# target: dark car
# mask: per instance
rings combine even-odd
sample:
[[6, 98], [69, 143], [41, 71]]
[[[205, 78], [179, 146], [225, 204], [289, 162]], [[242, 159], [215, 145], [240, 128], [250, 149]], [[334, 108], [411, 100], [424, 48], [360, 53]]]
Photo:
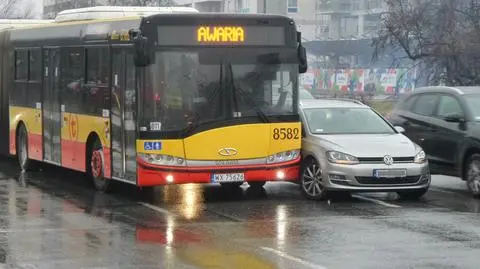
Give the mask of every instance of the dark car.
[[475, 197], [480, 197], [480, 87], [452, 87], [440, 86], [419, 88], [404, 97], [387, 117], [393, 125], [404, 127], [405, 135], [420, 146], [426, 152], [432, 173], [459, 177], [466, 181], [469, 189]]

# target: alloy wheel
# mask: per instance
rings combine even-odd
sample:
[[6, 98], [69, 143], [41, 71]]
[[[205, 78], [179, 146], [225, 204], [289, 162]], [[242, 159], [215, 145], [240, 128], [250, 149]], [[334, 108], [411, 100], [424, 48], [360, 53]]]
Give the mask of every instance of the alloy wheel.
[[305, 194], [310, 198], [316, 199], [320, 199], [324, 197], [326, 191], [324, 185], [323, 177], [321, 167], [312, 159], [305, 167], [303, 171], [302, 180], [302, 188]]

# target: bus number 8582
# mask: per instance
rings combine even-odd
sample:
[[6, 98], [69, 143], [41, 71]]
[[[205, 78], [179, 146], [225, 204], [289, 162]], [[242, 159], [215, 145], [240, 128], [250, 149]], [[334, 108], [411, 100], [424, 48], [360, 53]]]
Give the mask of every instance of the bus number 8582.
[[300, 130], [297, 128], [274, 128], [273, 133], [273, 139], [276, 140], [284, 140], [299, 139], [300, 137]]

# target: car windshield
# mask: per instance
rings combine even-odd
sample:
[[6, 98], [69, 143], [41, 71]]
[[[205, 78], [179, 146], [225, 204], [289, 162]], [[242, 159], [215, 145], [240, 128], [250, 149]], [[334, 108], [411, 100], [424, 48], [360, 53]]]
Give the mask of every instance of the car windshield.
[[396, 133], [392, 127], [376, 113], [369, 108], [316, 108], [314, 109], [305, 109], [305, 114], [307, 123], [310, 130], [313, 134], [391, 134]]
[[475, 121], [480, 121], [480, 94], [473, 94], [471, 95], [467, 95], [465, 99]]

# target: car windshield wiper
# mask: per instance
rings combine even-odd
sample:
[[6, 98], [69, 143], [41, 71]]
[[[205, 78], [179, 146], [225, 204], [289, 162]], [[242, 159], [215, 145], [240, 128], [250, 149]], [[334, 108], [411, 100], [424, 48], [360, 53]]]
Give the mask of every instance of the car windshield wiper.
[[233, 70], [232, 65], [230, 62], [227, 66], [228, 66], [228, 71], [231, 77], [231, 85], [233, 92], [233, 96], [234, 104], [235, 108], [238, 108], [237, 98], [237, 91], [239, 92], [241, 97], [248, 102], [255, 111], [258, 117], [265, 123], [269, 123], [270, 121], [267, 116], [261, 109], [261, 108], [256, 105], [254, 101], [241, 87], [237, 87], [235, 86]]

